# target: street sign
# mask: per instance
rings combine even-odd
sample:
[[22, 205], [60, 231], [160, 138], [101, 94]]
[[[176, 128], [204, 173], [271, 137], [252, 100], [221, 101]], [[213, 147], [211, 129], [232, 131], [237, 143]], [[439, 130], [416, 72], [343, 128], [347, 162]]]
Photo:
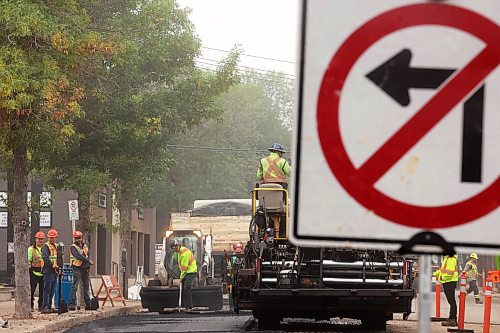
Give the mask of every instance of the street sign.
[[68, 201], [69, 215], [69, 220], [73, 221], [78, 220], [80, 220], [79, 219], [78, 200], [70, 200]]
[[500, 144], [500, 69], [500, 2], [496, 0], [481, 1], [461, 0], [445, 2], [394, 0], [372, 2], [360, 0], [338, 1], [315, 0], [303, 2], [303, 17], [297, 136], [294, 156], [298, 162], [295, 168], [292, 240], [302, 245], [365, 246], [388, 249], [395, 249], [418, 233], [432, 231], [460, 249], [483, 248], [500, 248]]

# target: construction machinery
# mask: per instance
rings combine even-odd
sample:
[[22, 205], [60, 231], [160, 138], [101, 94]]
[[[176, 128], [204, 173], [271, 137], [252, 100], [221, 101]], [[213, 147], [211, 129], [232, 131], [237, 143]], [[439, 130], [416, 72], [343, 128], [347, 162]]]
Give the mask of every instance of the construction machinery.
[[283, 318], [311, 318], [319, 320], [329, 319], [334, 317], [360, 319], [364, 325], [372, 329], [385, 329], [387, 320], [392, 319], [394, 313], [403, 313], [406, 320], [411, 312], [411, 304], [416, 292], [412, 288], [412, 272], [415, 262], [394, 252], [362, 249], [351, 249], [316, 247], [298, 247], [289, 242], [287, 237], [289, 213], [288, 192], [277, 184], [264, 184], [252, 190], [252, 217], [249, 226], [249, 240], [241, 257], [241, 263], [234, 273], [233, 300], [236, 313], [240, 310], [252, 310], [254, 317], [258, 319], [259, 329], [268, 329], [277, 326]]
[[210, 256], [211, 240], [211, 235], [203, 236], [200, 230], [181, 229], [167, 231], [166, 235], [163, 239], [163, 249], [161, 263], [158, 269], [158, 277], [148, 282], [148, 287], [143, 287], [140, 292], [142, 307], [147, 309], [151, 312], [161, 312], [166, 308], [175, 308], [179, 306], [179, 285], [180, 271], [177, 260], [177, 253], [172, 250], [169, 245], [174, 239], [192, 251], [198, 265], [198, 274], [195, 285], [192, 289], [192, 298], [194, 307], [208, 308], [210, 310], [218, 310], [222, 309], [223, 303], [223, 296], [222, 285], [219, 283], [212, 284], [213, 280], [209, 278], [213, 271], [212, 266], [213, 261], [205, 259]]
[[248, 238], [248, 220], [251, 215], [251, 206], [249, 200], [234, 200], [199, 200], [195, 201], [193, 210], [182, 213], [172, 213], [170, 217], [170, 227], [163, 239], [163, 248], [157, 277], [149, 282], [147, 287], [143, 287], [140, 292], [142, 306], [152, 312], [159, 312], [167, 308], [174, 308], [178, 306], [180, 272], [177, 261], [176, 253], [171, 250], [169, 245], [174, 239], [192, 251], [198, 265], [198, 277], [195, 285], [192, 289], [193, 306], [215, 310], [223, 309], [223, 293], [227, 292], [228, 272], [227, 252], [232, 250], [232, 244], [237, 241], [247, 242]]

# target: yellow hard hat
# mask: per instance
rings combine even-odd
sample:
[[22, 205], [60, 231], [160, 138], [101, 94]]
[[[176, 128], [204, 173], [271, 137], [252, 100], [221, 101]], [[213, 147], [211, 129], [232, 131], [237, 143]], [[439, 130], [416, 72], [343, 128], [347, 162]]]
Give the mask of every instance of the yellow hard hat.
[[478, 255], [475, 253], [471, 253], [470, 256], [470, 258], [478, 259]]

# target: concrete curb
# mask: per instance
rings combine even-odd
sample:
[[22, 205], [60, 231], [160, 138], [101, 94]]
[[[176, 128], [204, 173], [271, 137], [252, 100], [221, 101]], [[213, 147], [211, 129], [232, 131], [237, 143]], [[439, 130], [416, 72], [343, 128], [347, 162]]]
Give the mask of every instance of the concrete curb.
[[109, 311], [93, 313], [83, 316], [73, 318], [69, 318], [62, 320], [54, 322], [48, 324], [43, 327], [30, 331], [33, 333], [51, 333], [65, 329], [85, 323], [96, 320], [103, 319], [115, 316], [126, 314], [132, 312], [136, 312], [142, 309], [142, 305], [136, 305], [134, 306], [117, 308], [109, 310]]

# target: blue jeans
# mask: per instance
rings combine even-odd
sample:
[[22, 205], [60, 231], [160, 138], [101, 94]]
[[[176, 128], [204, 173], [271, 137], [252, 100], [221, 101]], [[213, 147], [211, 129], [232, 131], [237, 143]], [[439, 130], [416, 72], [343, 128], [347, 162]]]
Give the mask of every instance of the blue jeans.
[[44, 281], [43, 300], [42, 307], [45, 308], [45, 307], [50, 309], [52, 306], [52, 302], [54, 295], [55, 291], [56, 279], [57, 275], [56, 274], [46, 273], [48, 274], [44, 274]]
[[84, 296], [84, 300], [87, 308], [90, 306], [89, 287], [89, 273], [84, 269], [73, 267], [73, 282], [71, 292], [70, 306], [76, 306], [77, 296], [76, 297], [78, 287], [81, 281], [83, 284]]

